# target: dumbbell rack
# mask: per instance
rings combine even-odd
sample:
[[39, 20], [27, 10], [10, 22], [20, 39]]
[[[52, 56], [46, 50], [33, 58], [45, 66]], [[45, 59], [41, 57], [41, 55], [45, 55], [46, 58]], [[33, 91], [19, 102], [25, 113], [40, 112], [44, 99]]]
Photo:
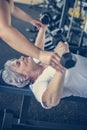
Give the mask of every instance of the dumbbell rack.
[[[86, 22], [83, 29], [82, 29], [79, 27], [75, 27], [73, 26], [74, 14], [77, 2], [79, 1], [77, 0], [75, 0], [75, 2], [73, 8], [73, 13], [71, 17], [69, 26], [68, 27], [67, 33], [65, 37], [66, 37], [65, 40], [68, 41], [70, 48], [70, 50], [77, 54], [82, 54], [80, 52], [84, 51], [83, 52], [85, 53], [87, 51], [87, 47], [83, 46], [83, 43], [84, 35], [86, 35], [87, 31], [86, 34], [84, 28], [86, 28], [87, 24], [87, 16], [86, 17]], [[60, 29], [63, 28], [64, 29], [66, 18], [66, 13], [67, 15], [66, 11], [67, 12], [69, 7], [68, 6], [69, 1], [67, 0], [65, 0], [61, 16], [59, 27]], [[77, 43], [75, 43], [74, 44], [72, 35], [74, 34], [75, 36], [75, 32], [77, 37], [78, 35], [78, 39], [79, 39]], [[80, 16], [81, 14], [81, 12], [83, 8], [82, 2], [83, 0], [80, 1], [81, 3]], [[85, 12], [86, 16], [87, 14], [87, 12], [85, 9], [86, 14]]]
[[[68, 26], [68, 30], [65, 29], [66, 22], [66, 18], [67, 16], [70, 17], [66, 14], [68, 14], [69, 6], [70, 1], [69, 0], [65, 0], [64, 3], [62, 10], [60, 19], [58, 20], [57, 20], [57, 25], [54, 25], [54, 24], [56, 21], [54, 20], [52, 20], [52, 24], [54, 27], [51, 27], [51, 24], [49, 27], [50, 33], [52, 30], [52, 28], [56, 29], [57, 28], [65, 30], [63, 31], [63, 35], [60, 35], [59, 34], [59, 38], [58, 41], [62, 39], [64, 42], [64, 40], [68, 41], [68, 42], [70, 46], [70, 50], [75, 53], [80, 54], [82, 53], [79, 53], [83, 51], [82, 50], [86, 52], [85, 50], [87, 49], [84, 47], [83, 46], [84, 30], [79, 27], [73, 26], [73, 22], [75, 18], [74, 17], [74, 13], [76, 6], [76, 2], [77, 4], [78, 0], [75, 0], [75, 3], [73, 5], [73, 13], [70, 19], [70, 22]], [[45, 3], [47, 2], [44, 0], [43, 7], [43, 10], [46, 10], [44, 11], [48, 10], [48, 14], [51, 9], [50, 7], [45, 7], [45, 6], [44, 2]], [[74, 34], [76, 37], [76, 39], [77, 37], [79, 41], [74, 41], [73, 36]], [[51, 1], [51, 4], [49, 0], [48, 6], [51, 6], [52, 2]], [[35, 29], [32, 31], [35, 33], [38, 31]], [[55, 42], [54, 38], [52, 41], [55, 43]], [[80, 10], [80, 15], [81, 13], [81, 11], [82, 7]], [[81, 0], [81, 4], [82, 2], [84, 0]], [[46, 49], [49, 50], [49, 47]], [[75, 35], [76, 32], [77, 36]], [[62, 38], [67, 37], [64, 39]], [[76, 19], [77, 21], [79, 20], [77, 19]], [[51, 42], [50, 46], [52, 44]], [[55, 15], [55, 12], [54, 13]], [[60, 37], [61, 36], [61, 39]]]
[[[82, 55], [85, 56], [85, 54], [87, 51], [87, 45], [85, 46], [84, 47], [83, 42], [85, 35], [87, 36], [87, 34], [86, 35], [87, 32], [85, 34], [85, 30], [87, 22], [87, 9], [85, 9], [85, 13], [86, 19], [85, 20], [85, 24], [83, 26], [85, 27], [81, 28], [75, 27], [75, 29], [72, 25], [71, 27], [70, 31], [71, 29], [71, 33], [73, 29], [74, 30], [73, 35], [75, 32], [76, 35], [79, 34], [79, 39], [76, 46], [75, 44], [74, 46], [74, 43], [72, 41], [72, 36], [70, 40], [71, 40], [70, 42], [69, 40], [70, 44], [70, 48], [72, 51], [72, 49], [77, 51], [74, 53], [78, 54], [81, 54], [81, 52], [85, 53]], [[81, 14], [81, 10], [84, 8], [82, 2], [84, 0], [80, 0], [81, 4], [80, 14]], [[86, 6], [86, 8], [87, 8], [87, 7]], [[69, 34], [70, 34], [70, 33], [69, 32]]]

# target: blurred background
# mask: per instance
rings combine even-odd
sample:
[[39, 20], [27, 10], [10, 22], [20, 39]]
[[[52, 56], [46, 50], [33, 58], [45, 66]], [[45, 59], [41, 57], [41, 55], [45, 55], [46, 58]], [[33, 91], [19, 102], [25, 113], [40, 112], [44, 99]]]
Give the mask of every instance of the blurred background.
[[[16, 5], [21, 8], [26, 12], [36, 18], [40, 18], [40, 15], [45, 12], [50, 14], [50, 21], [48, 27], [50, 32], [52, 33], [53, 37], [52, 36], [47, 33], [50, 37], [46, 39], [46, 43], [45, 48], [47, 50], [52, 51], [57, 44], [60, 40], [64, 41], [68, 41], [68, 42], [70, 46], [70, 51], [76, 54], [81, 55], [85, 57], [87, 57], [87, 1], [85, 0], [71, 0], [73, 1], [67, 0], [53, 0], [55, 1], [49, 0], [15, 0], [15, 5]], [[75, 100], [77, 99], [71, 100], [62, 100], [59, 105], [54, 108], [47, 110], [43, 109], [39, 103], [38, 103], [34, 97], [31, 97], [30, 103], [27, 114], [27, 122], [32, 121], [30, 120], [36, 121], [40, 121], [48, 123], [53, 123], [60, 124], [59, 127], [57, 125], [56, 129], [61, 130], [69, 129], [69, 130], [77, 128], [85, 130], [87, 125], [87, 99], [82, 99]], [[0, 92], [0, 122], [1, 130], [7, 129], [7, 125], [11, 130], [11, 124], [15, 122], [14, 119], [16, 119], [20, 112], [23, 97], [22, 96], [22, 95], [10, 93], [2, 92]], [[24, 34], [28, 40], [30, 40], [33, 45], [38, 31], [38, 30], [30, 24], [25, 23], [16, 19], [15, 20], [12, 16], [12, 25], [17, 28], [20, 32]], [[2, 69], [4, 64], [8, 59], [21, 57], [20, 56], [24, 54], [22, 54], [9, 47], [8, 45], [1, 40], [0, 41], [0, 69]], [[24, 130], [29, 129], [25, 127], [27, 126], [23, 127]], [[45, 129], [48, 128], [48, 124], [47, 124]], [[3, 126], [3, 122], [5, 122], [5, 126]], [[14, 129], [17, 129], [15, 125]], [[1, 81], [0, 85], [2, 85]], [[18, 126], [17, 128], [20, 129]], [[15, 115], [14, 117], [12, 116]], [[29, 123], [32, 124], [34, 123]], [[53, 125], [52, 128], [53, 130]], [[33, 129], [35, 128], [30, 128]]]

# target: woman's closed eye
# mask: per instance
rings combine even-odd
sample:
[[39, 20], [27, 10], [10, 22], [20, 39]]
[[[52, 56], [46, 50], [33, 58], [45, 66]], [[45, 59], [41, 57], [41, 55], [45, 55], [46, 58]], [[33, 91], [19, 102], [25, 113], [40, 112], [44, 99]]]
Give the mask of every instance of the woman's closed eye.
[[16, 61], [17, 68], [18, 67], [20, 66], [20, 61]]

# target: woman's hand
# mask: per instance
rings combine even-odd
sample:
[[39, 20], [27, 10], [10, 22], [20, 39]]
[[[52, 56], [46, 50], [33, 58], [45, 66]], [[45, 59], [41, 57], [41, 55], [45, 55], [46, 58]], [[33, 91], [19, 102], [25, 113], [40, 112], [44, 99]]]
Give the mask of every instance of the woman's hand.
[[44, 25], [40, 22], [41, 21], [37, 19], [33, 19], [31, 22], [31, 24], [39, 29]]
[[55, 49], [54, 50], [61, 58], [63, 54], [67, 52], [69, 52], [69, 46], [67, 42], [59, 42]]

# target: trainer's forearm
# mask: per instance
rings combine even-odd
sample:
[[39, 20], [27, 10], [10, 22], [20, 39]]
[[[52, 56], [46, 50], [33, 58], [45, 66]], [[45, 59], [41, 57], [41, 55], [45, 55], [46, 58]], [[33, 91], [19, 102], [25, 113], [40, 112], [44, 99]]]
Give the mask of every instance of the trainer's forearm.
[[25, 12], [21, 9], [15, 6], [14, 7], [12, 14], [14, 17], [18, 19], [26, 22], [31, 23], [31, 22], [34, 18]]
[[29, 42], [18, 30], [12, 27], [4, 27], [6, 28], [2, 28], [4, 29], [0, 31], [2, 31], [1, 36], [2, 39], [10, 46], [16, 50], [28, 56], [30, 56], [34, 57], [38, 59], [39, 57], [40, 49], [34, 46], [33, 43]]

